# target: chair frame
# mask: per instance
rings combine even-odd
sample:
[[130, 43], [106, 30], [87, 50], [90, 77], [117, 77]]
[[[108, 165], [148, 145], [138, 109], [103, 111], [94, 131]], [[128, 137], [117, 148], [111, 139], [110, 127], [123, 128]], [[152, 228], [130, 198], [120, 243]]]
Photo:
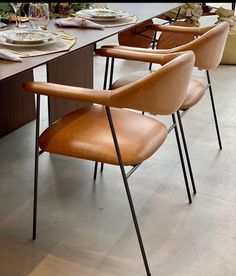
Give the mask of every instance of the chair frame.
[[[152, 53], [155, 47], [156, 39], [156, 35], [157, 31], [163, 31], [181, 33], [188, 33], [194, 35], [193, 42], [197, 36], [202, 35], [214, 28], [216, 26], [210, 26], [201, 28], [195, 27], [190, 28], [188, 27], [164, 26], [160, 24], [155, 25], [151, 25], [146, 27], [148, 29], [152, 29], [154, 34], [152, 49], [145, 49], [137, 47], [131, 47], [116, 45], [106, 45], [101, 48], [107, 48], [108, 53], [104, 54], [102, 51], [101, 55], [107, 57], [111, 54], [111, 57], [126, 59], [124, 52], [142, 53], [148, 53], [152, 55], [156, 53], [162, 54], [166, 54], [182, 52], [188, 50], [192, 50], [191, 46], [188, 46], [188, 43], [183, 45], [180, 44], [179, 46], [169, 49], [157, 49]], [[210, 78], [209, 68], [215, 68], [219, 60], [214, 63], [210, 65], [203, 63], [203, 65], [199, 62], [195, 65], [205, 70], [207, 78], [208, 83], [205, 89], [205, 91], [209, 88], [210, 97], [213, 114], [216, 131], [219, 147], [220, 150], [222, 150], [222, 146], [219, 128], [214, 100], [211, 81]], [[191, 164], [187, 147], [186, 139], [184, 133], [183, 126], [181, 118], [185, 115], [189, 108], [184, 110], [179, 109], [177, 112], [177, 115], [185, 153], [193, 190], [193, 193], [196, 194], [196, 190], [194, 178]], [[221, 23], [222, 25], [224, 29], [229, 28], [227, 23]], [[129, 60], [138, 60], [133, 57], [129, 56]], [[222, 38], [226, 41], [226, 33], [224, 33]], [[152, 65], [151, 61], [149, 61], [149, 71]], [[223, 52], [222, 47], [220, 50], [222, 55]], [[121, 50], [118, 54], [116, 50]], [[191, 41], [189, 45], [192, 45]], [[112, 48], [114, 50], [112, 53]], [[139, 61], [144, 61], [143, 59]], [[111, 50], [111, 52], [108, 51]]]
[[[183, 56], [178, 58], [178, 63], [176, 57], [182, 55], [180, 54], [167, 56], [167, 62], [173, 60], [173, 63], [167, 64], [166, 69], [160, 70], [160, 72], [148, 77], [141, 83], [136, 83], [115, 91], [111, 91], [97, 90], [86, 88], [69, 86], [58, 84], [38, 82], [28, 82], [22, 85], [24, 89], [32, 93], [36, 94], [36, 114], [35, 137], [35, 151], [34, 174], [33, 211], [33, 228], [32, 239], [35, 240], [37, 235], [37, 223], [39, 168], [39, 157], [44, 151], [57, 153], [67, 156], [75, 156], [90, 160], [105, 160], [109, 163], [119, 165], [132, 218], [146, 273], [147, 276], [151, 275], [143, 242], [128, 182], [128, 177], [147, 159], [159, 148], [166, 138], [167, 134], [167, 128], [158, 120], [152, 127], [158, 131], [159, 126], [161, 131], [160, 135], [160, 144], [153, 145], [153, 149], [148, 152], [144, 153], [143, 157], [132, 158], [128, 161], [122, 156], [111, 112], [111, 108], [134, 108], [141, 111], [142, 110], [149, 111], [162, 110], [161, 106], [157, 106], [151, 102], [143, 103], [146, 93], [142, 85], [147, 84], [147, 86], [154, 85], [156, 88], [158, 79], [165, 84], [165, 76], [171, 76], [172, 82], [180, 74], [186, 74], [186, 78], [182, 80], [181, 85], [175, 94], [171, 94], [171, 89], [167, 89], [169, 97], [173, 96], [176, 101], [169, 101], [163, 110], [163, 114], [171, 114], [178, 109], [181, 104], [187, 89], [188, 82], [190, 78], [195, 58], [193, 52], [189, 51], [188, 53], [184, 53]], [[95, 150], [95, 156], [92, 155], [87, 159], [80, 150], [76, 155], [71, 154], [70, 152], [50, 149], [50, 147], [45, 146], [43, 141], [45, 137], [40, 135], [40, 99], [41, 95], [58, 97], [70, 100], [79, 100], [94, 104], [98, 104], [104, 107], [101, 119], [107, 120], [110, 130], [112, 142], [115, 150], [115, 156], [112, 155], [111, 160], [104, 158], [100, 158], [96, 156], [97, 152]], [[162, 94], [153, 88], [152, 93], [158, 99], [162, 100]], [[133, 98], [129, 92], [141, 95], [140, 99], [133, 102]], [[124, 169], [124, 165], [132, 164], [133, 168], [126, 174]], [[153, 56], [153, 61], [164, 59], [166, 62], [166, 56]], [[180, 71], [174, 66], [180, 65]], [[142, 55], [149, 60], [149, 55]], [[142, 120], [142, 116], [137, 115], [138, 118]], [[173, 87], [173, 83], [167, 88]], [[91, 109], [93, 115], [93, 106]], [[39, 140], [42, 136], [42, 141]], [[50, 139], [50, 133], [48, 138]]]
[[[212, 109], [213, 115], [216, 131], [219, 147], [220, 150], [222, 150], [222, 145], [220, 133], [216, 110], [214, 98], [213, 94], [211, 81], [210, 77], [210, 73], [208, 69], [206, 69], [205, 72], [206, 72], [207, 80], [207, 85], [205, 91], [208, 89], [209, 89], [210, 98]], [[156, 38], [157, 34], [157, 30], [154, 30], [154, 34], [153, 35], [154, 39], [153, 39], [151, 48], [154, 50], [155, 48], [155, 43], [157, 42]], [[189, 166], [189, 170], [191, 177], [191, 179], [193, 179], [193, 175], [191, 165]], [[187, 109], [185, 113], [185, 111], [181, 112], [179, 120], [181, 121], [181, 119], [185, 114], [187, 111]], [[187, 159], [189, 159], [189, 157], [187, 157], [189, 155], [186, 147], [186, 155]], [[149, 66], [149, 70], [153, 69], [152, 68], [152, 63], [150, 63]], [[182, 135], [183, 139], [184, 141], [185, 139]], [[197, 38], [197, 36], [194, 37]], [[190, 162], [189, 160], [188, 163]], [[160, 50], [162, 50], [161, 48]], [[181, 124], [182, 126], [182, 123]]]
[[[138, 241], [143, 261], [147, 276], [151, 276], [151, 275], [143, 242], [138, 222], [131, 194], [128, 182], [128, 177], [132, 174], [134, 170], [132, 170], [126, 175], [121, 154], [117, 137], [110, 110], [109, 106], [105, 106], [107, 116], [115, 147], [121, 173], [129, 205], [134, 225], [136, 234]], [[36, 241], [37, 229], [37, 216], [38, 194], [38, 183], [39, 161], [39, 157], [44, 151], [39, 149], [40, 124], [40, 94], [37, 94], [36, 99], [36, 116], [35, 139], [35, 154], [34, 177], [34, 183], [33, 206], [33, 224], [32, 239]], [[137, 167], [141, 165], [141, 163], [134, 166]]]
[[[182, 149], [177, 125], [177, 121], [175, 115], [176, 114], [172, 114], [172, 120], [173, 124], [169, 127], [168, 132], [169, 134], [173, 128], [175, 129], [175, 133], [178, 150], [181, 163], [182, 170], [186, 189], [189, 204], [193, 203], [192, 202], [192, 199], [190, 190], [188, 180]], [[193, 192], [194, 196], [196, 194], [196, 190], [195, 183], [191, 166], [191, 164], [189, 156], [185, 137], [184, 132], [179, 114], [177, 111], [177, 116], [180, 126], [181, 135], [183, 142], [185, 152], [188, 166], [189, 170], [190, 176]], [[104, 76], [103, 89], [106, 90], [107, 88], [108, 77], [109, 71], [109, 61], [110, 57], [106, 57], [105, 70]], [[115, 58], [111, 56], [111, 60], [110, 73], [108, 89], [110, 90], [112, 85], [114, 69], [114, 66]], [[94, 180], [96, 180], [97, 174], [98, 163], [96, 160], [94, 168]], [[100, 172], [103, 172], [104, 167], [104, 163], [101, 163]], [[134, 171], [136, 169], [135, 166], [132, 170]], [[141, 113], [144, 114], [144, 112]]]

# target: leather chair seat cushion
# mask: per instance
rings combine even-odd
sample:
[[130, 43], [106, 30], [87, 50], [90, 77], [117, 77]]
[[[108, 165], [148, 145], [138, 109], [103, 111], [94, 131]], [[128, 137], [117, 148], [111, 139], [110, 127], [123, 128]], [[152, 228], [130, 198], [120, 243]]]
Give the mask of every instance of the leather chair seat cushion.
[[[199, 80], [191, 79], [189, 83], [189, 84], [186, 96], [184, 101], [180, 108], [180, 110], [185, 110], [193, 106], [198, 103], [203, 96], [204, 96], [206, 88], [204, 84], [200, 81]], [[115, 81], [112, 85], [112, 89], [115, 89], [132, 82], [134, 82], [148, 75], [152, 71], [144, 70], [142, 71], [138, 71], [125, 75], [127, 76], [122, 77]]]
[[[76, 157], [83, 159], [118, 165], [118, 162], [111, 132], [105, 109], [105, 108], [99, 105], [93, 105], [89, 107], [79, 109], [68, 114], [54, 123], [41, 134], [39, 140], [40, 147], [47, 152], [69, 156]], [[125, 165], [132, 165], [141, 163], [157, 151], [167, 137], [167, 129], [165, 125], [158, 121], [152, 118], [144, 116], [135, 112], [124, 109], [111, 108], [112, 117], [118, 140], [124, 164]]]
[[122, 77], [118, 79], [113, 83], [111, 88], [114, 89], [118, 88], [130, 83], [137, 81], [137, 80], [142, 78], [150, 74], [152, 72], [149, 70], [144, 70], [142, 71], [138, 71], [131, 73], [128, 74], [123, 77]]
[[199, 80], [191, 79], [189, 83], [188, 89], [183, 103], [180, 108], [180, 110], [185, 110], [190, 108], [197, 104], [201, 99], [204, 96], [206, 88], [204, 84], [200, 81]]

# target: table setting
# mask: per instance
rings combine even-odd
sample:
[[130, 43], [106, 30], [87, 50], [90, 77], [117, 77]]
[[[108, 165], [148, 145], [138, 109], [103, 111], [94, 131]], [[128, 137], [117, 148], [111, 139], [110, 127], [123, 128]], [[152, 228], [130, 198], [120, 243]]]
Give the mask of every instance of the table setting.
[[76, 37], [72, 37], [66, 34], [62, 30], [54, 31], [48, 30], [47, 27], [50, 19], [49, 14], [49, 4], [43, 2], [39, 3], [29, 3], [28, 11], [28, 15], [23, 22], [30, 22], [27, 24], [22, 24], [21, 19], [23, 18], [19, 14], [19, 10], [21, 6], [21, 3], [10, 3], [11, 6], [14, 7], [15, 17], [15, 27], [10, 26], [2, 29], [0, 32], [0, 58], [11, 61], [22, 61], [22, 58], [30, 57], [48, 54], [63, 51], [68, 51], [76, 42]]
[[83, 19], [98, 23], [99, 24], [105, 28], [120, 26], [129, 24], [136, 23], [138, 19], [136, 15], [120, 10], [114, 10], [110, 9], [105, 6], [105, 7], [96, 8], [90, 9], [84, 9], [76, 12], [75, 16], [78, 17], [83, 18]]
[[[101, 31], [108, 27], [112, 27], [135, 23], [137, 21], [137, 17], [127, 12], [119, 10], [114, 10], [110, 9], [105, 6], [101, 7], [90, 6], [89, 8], [79, 10], [75, 12], [65, 14], [56, 19], [55, 22], [56, 29], [52, 30], [48, 29], [48, 24], [52, 15], [50, 12], [50, 7], [48, 3], [42, 2], [38, 3], [29, 3], [27, 13], [22, 16], [21, 10], [23, 6], [23, 3], [8, 3], [12, 8], [12, 13], [11, 17], [8, 17], [8, 21], [2, 22], [2, 28], [0, 28], [0, 59], [19, 62], [24, 58], [37, 56], [70, 50], [77, 43], [77, 37], [67, 34], [64, 29], [69, 28], [83, 28]], [[9, 26], [6, 22], [15, 22]]]
[[[94, 46], [101, 41], [123, 32], [133, 27], [137, 27], [144, 22], [180, 5], [179, 3], [167, 3], [163, 4], [157, 3], [121, 3], [107, 3], [107, 7], [113, 10], [118, 11], [122, 10], [138, 16], [138, 20], [136, 23], [119, 27], [104, 27], [104, 29], [93, 29], [86, 27], [59, 27], [56, 23], [57, 19], [70, 17], [75, 18], [75, 15], [80, 9], [63, 13], [59, 18], [56, 14], [61, 12], [58, 8], [53, 14], [50, 9], [50, 19], [46, 31], [59, 33], [64, 39], [61, 41], [73, 41], [76, 37], [76, 44], [69, 50], [57, 53], [52, 53], [52, 49], [58, 45], [60, 38], [56, 43], [39, 47], [36, 46], [32, 48], [34, 52], [39, 51], [42, 56], [30, 57], [32, 53], [28, 47], [15, 46], [10, 48], [0, 44], [0, 49], [11, 50], [11, 54], [15, 54], [22, 59], [23, 62], [4, 60], [5, 54], [1, 55], [0, 64], [0, 71], [1, 95], [0, 100], [2, 104], [2, 118], [4, 118], [0, 124], [0, 136], [3, 136], [33, 120], [35, 116], [34, 97], [28, 97], [28, 93], [23, 93], [21, 83], [34, 79], [33, 70], [43, 65], [46, 75], [47, 82], [60, 83], [81, 87], [93, 87], [94, 67]], [[50, 124], [62, 116], [69, 111], [81, 105], [76, 102], [62, 102], [58, 99], [50, 99], [49, 104]], [[14, 12], [11, 8], [11, 14], [2, 12], [3, 3], [0, 3], [0, 20], [8, 26], [0, 28], [0, 32], [15, 29]], [[21, 9], [21, 20], [29, 29], [33, 29], [30, 24], [28, 10], [24, 7], [30, 4], [25, 2]], [[125, 18], [115, 21], [92, 21], [96, 24], [120, 23], [129, 18]], [[81, 7], [82, 3], [69, 3], [69, 5], [76, 5]], [[45, 54], [46, 50], [50, 50], [52, 54]], [[4, 11], [8, 5], [10, 7], [9, 3], [5, 3]], [[62, 7], [66, 7], [65, 2]], [[58, 3], [52, 3], [58, 6]], [[99, 8], [97, 6], [91, 8]], [[88, 5], [85, 9], [89, 9]], [[85, 19], [91, 21], [90, 19]]]

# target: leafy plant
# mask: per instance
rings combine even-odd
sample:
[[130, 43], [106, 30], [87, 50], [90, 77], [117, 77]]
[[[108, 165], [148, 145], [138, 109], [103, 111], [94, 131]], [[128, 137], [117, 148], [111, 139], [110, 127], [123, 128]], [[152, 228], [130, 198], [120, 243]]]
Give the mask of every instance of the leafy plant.
[[10, 7], [9, 3], [0, 3], [0, 20], [5, 23], [10, 22], [12, 17], [14, 14], [14, 12], [12, 10], [11, 5]]
[[82, 9], [86, 9], [90, 7], [91, 4], [89, 3], [70, 2], [66, 3], [61, 3], [58, 2], [54, 3], [50, 3], [50, 9], [51, 13], [59, 14], [68, 13], [72, 13], [78, 11]]

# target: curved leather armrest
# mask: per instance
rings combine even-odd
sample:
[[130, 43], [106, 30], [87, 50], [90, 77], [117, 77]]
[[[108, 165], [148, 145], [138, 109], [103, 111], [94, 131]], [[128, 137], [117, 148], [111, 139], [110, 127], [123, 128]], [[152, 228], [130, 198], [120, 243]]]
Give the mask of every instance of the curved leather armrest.
[[186, 33], [190, 33], [196, 35], [201, 35], [208, 31], [214, 27], [214, 25], [205, 27], [188, 27], [172, 25], [152, 24], [154, 25], [147, 25], [146, 27], [147, 29], [151, 29], [155, 31], [157, 31], [164, 32], [162, 31], [169, 32]]
[[110, 94], [112, 94], [108, 91], [98, 90], [83, 88], [76, 87], [52, 83], [40, 82], [28, 81], [30, 82], [25, 83], [22, 85], [25, 90], [32, 93], [49, 96], [58, 97], [71, 100], [77, 100], [87, 102], [100, 104], [109, 106], [110, 102]]
[[115, 45], [105, 45], [98, 49], [94, 52], [98, 53], [99, 56], [100, 52], [100, 49], [106, 48], [110, 48], [123, 50], [139, 52], [145, 53], [149, 53], [164, 54], [169, 54], [171, 53], [170, 49], [153, 49], [147, 48], [133, 47], [129, 46]]
[[117, 58], [136, 61], [147, 62], [155, 63], [163, 65], [172, 60], [178, 56], [182, 54], [182, 52], [178, 52], [172, 53], [168, 50], [166, 54], [159, 53], [159, 51], [157, 50], [151, 50], [143, 52], [140, 48], [129, 47], [128, 46], [126, 50], [124, 47], [120, 47], [116, 48], [117, 47], [111, 48], [113, 47], [107, 48], [103, 47], [97, 50], [96, 49], [96, 53], [101, 56]]

